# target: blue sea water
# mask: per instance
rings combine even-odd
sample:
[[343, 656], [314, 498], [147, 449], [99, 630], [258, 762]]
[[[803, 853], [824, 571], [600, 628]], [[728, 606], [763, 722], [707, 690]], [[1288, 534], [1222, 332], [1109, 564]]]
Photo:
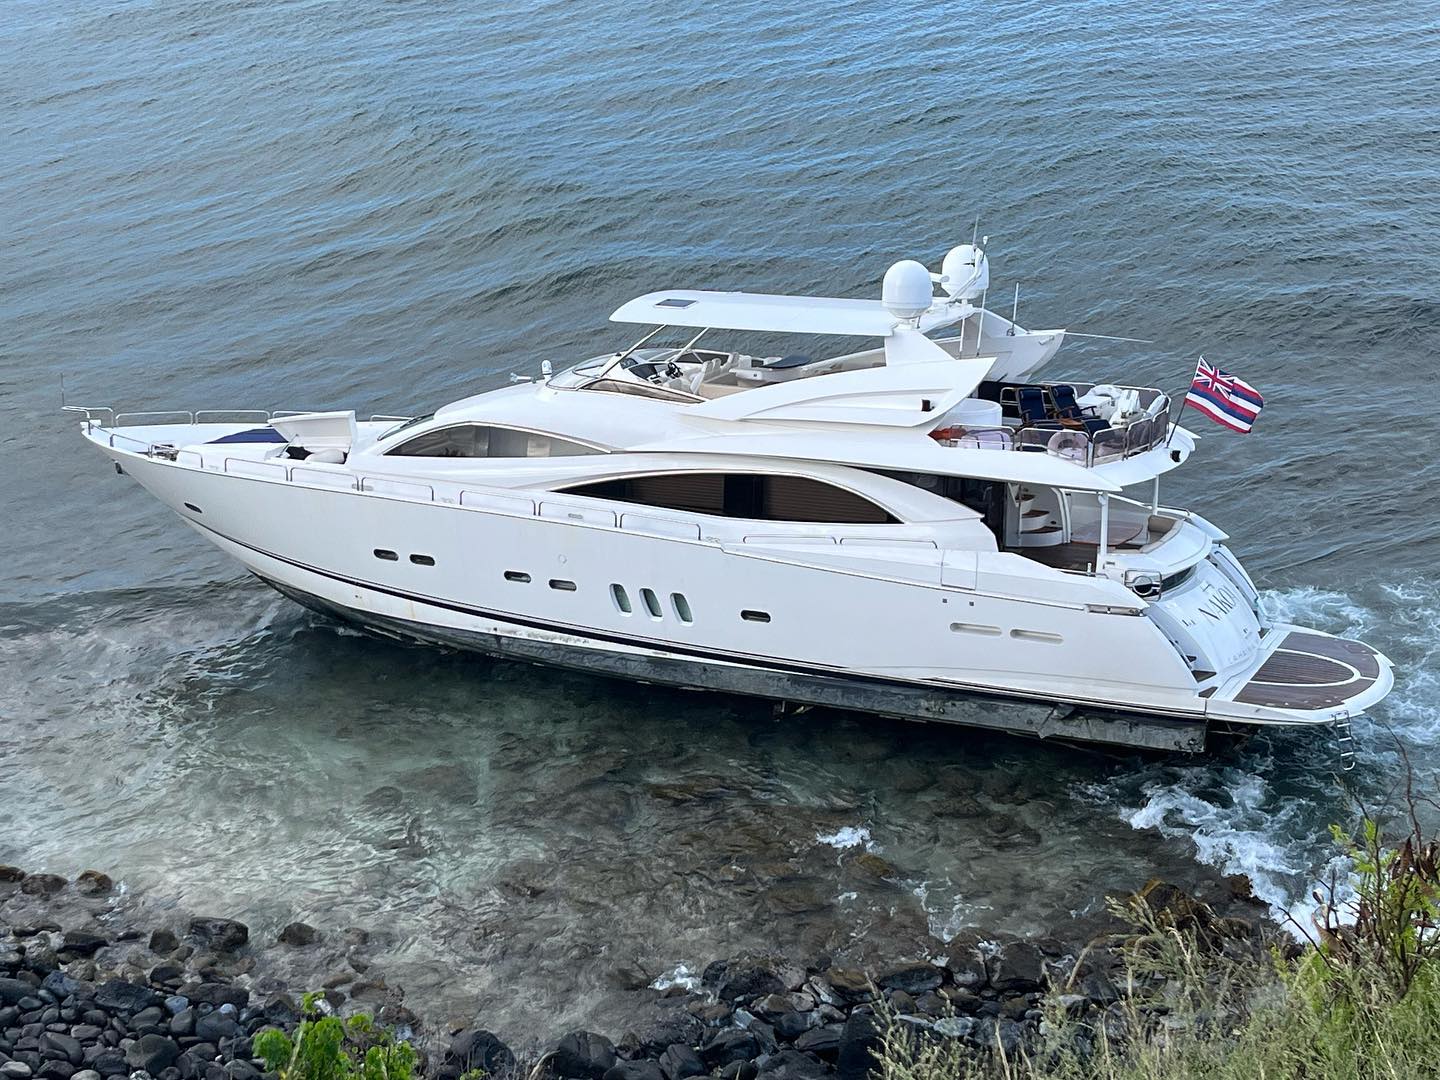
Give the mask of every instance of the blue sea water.
[[[0, 860], [69, 873], [97, 863], [154, 905], [215, 908], [272, 929], [294, 917], [384, 929], [383, 969], [421, 1005], [480, 1012], [512, 1033], [624, 1016], [624, 983], [750, 947], [892, 956], [967, 926], [1027, 933], [1055, 929], [1150, 876], [1246, 871], [1277, 911], [1299, 906], [1333, 859], [1323, 827], [1350, 811], [1325, 737], [1277, 736], [1216, 760], [1172, 762], [1080, 756], [1040, 746], [826, 715], [775, 723], [764, 705], [642, 688], [374, 642], [304, 613], [244, 577], [90, 453], [58, 410], [62, 375], [69, 401], [136, 408], [341, 408], [404, 414], [614, 347], [625, 334], [605, 319], [624, 299], [666, 284], [873, 296], [886, 266], [904, 256], [933, 263], [980, 222], [1003, 298], [1019, 283], [1021, 322], [1154, 340], [1154, 345], [1070, 342], [1051, 370], [1178, 387], [1200, 352], [1260, 386], [1269, 403], [1253, 436], [1211, 431], [1166, 493], [1224, 526], [1278, 613], [1372, 641], [1398, 663], [1397, 692], [1363, 724], [1354, 792], [1381, 801], [1406, 757], [1426, 784], [1440, 776], [1436, 356], [1440, 341], [1440, 13], [1427, 4], [1187, 3], [1151, 9], [1115, 2], [675, 4], [362, 0], [7, 0], [0, 18], [0, 484], [9, 570], [0, 584]], [[867, 878], [854, 857], [868, 843], [894, 873]]]

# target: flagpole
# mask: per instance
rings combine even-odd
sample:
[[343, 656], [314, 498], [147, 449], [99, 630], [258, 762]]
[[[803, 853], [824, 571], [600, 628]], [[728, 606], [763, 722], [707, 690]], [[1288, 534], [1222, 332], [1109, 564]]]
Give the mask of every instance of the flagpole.
[[[1189, 387], [1194, 385], [1195, 376], [1199, 370], [1199, 365], [1203, 360], [1203, 354], [1199, 354], [1190, 382], [1181, 393], [1179, 410], [1175, 412], [1176, 419], [1170, 421], [1168, 411], [1167, 418], [1170, 424], [1164, 446], [1168, 449], [1173, 438], [1173, 434], [1178, 426], [1178, 417], [1183, 414], [1184, 402], [1184, 394], [1188, 392]], [[1171, 399], [1172, 407], [1176, 397], [1172, 395]]]

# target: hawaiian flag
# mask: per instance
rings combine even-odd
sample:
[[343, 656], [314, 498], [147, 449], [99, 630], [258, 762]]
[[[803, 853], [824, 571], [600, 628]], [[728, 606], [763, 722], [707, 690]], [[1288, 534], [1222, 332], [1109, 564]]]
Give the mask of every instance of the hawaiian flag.
[[1236, 432], [1249, 433], [1264, 403], [1262, 395], [1250, 384], [1206, 362], [1202, 355], [1198, 362], [1192, 385], [1186, 396], [1185, 405], [1195, 408], [1216, 422]]

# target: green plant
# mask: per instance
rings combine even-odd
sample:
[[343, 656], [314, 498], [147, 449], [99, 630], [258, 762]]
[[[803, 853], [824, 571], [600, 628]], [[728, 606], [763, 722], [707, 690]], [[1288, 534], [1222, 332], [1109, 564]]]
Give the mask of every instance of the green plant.
[[281, 1080], [412, 1080], [417, 1056], [408, 1042], [398, 1040], [363, 1014], [344, 1020], [334, 1016], [320, 1015], [318, 1011], [319, 993], [310, 993], [302, 999], [303, 1018], [292, 1036], [279, 1029], [265, 1029], [254, 1037], [253, 1050]]

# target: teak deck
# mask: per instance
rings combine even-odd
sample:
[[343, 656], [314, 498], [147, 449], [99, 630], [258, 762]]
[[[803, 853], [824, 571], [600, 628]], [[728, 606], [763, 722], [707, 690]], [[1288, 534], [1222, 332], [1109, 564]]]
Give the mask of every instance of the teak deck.
[[1381, 673], [1376, 652], [1359, 642], [1296, 631], [1292, 631], [1282, 640], [1274, 653], [1235, 697], [1234, 701], [1253, 705], [1301, 709], [1321, 709], [1340, 705], [1377, 681]]

